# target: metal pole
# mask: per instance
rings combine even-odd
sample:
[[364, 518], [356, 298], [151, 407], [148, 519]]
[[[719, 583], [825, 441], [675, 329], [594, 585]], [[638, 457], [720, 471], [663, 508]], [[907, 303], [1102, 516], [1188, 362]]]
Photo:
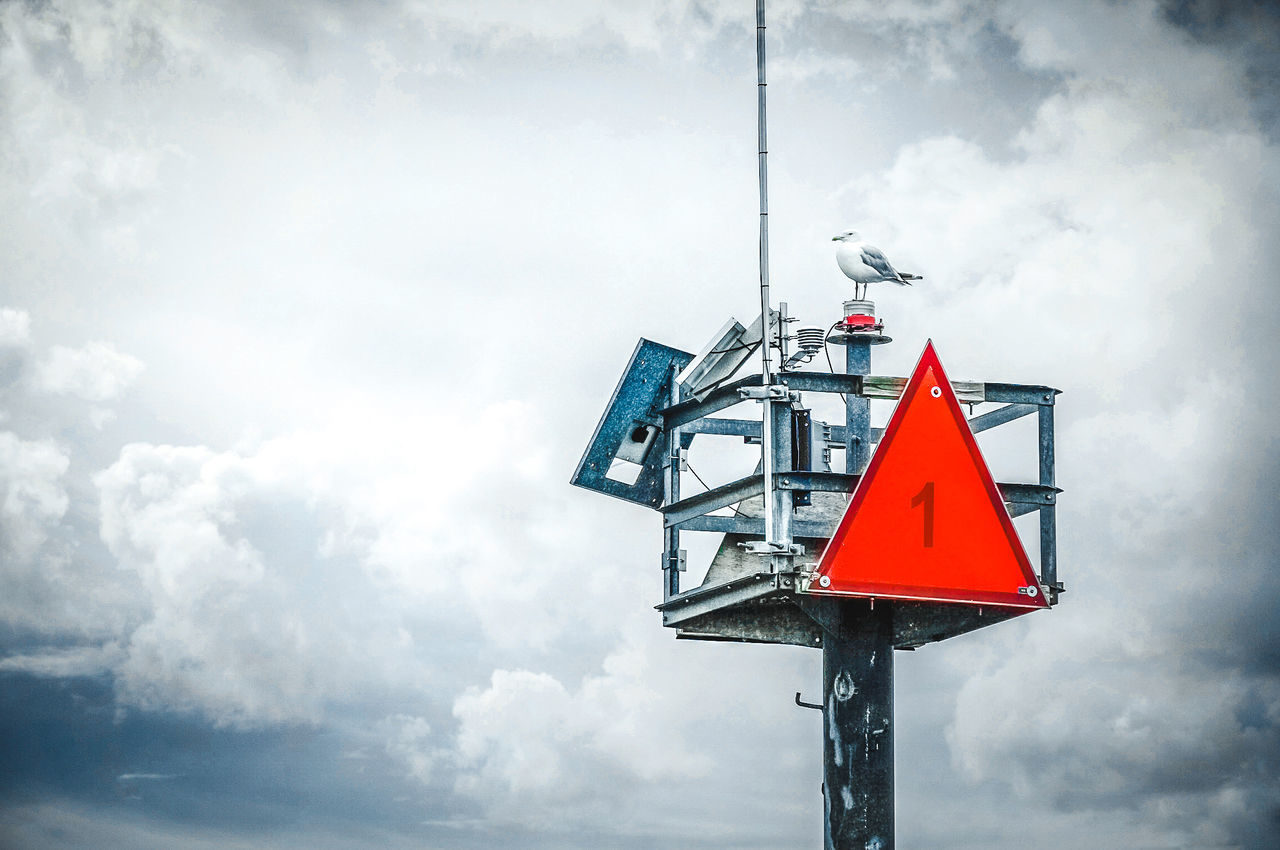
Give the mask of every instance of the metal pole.
[[[681, 434], [679, 426], [668, 429], [664, 467], [664, 504], [672, 504], [680, 500], [681, 470]], [[681, 566], [680, 533], [678, 527], [664, 528], [664, 602], [680, 593], [680, 570]], [[668, 371], [670, 386], [669, 404], [674, 405], [680, 402], [680, 388], [675, 378], [678, 371], [674, 365]]]
[[762, 316], [762, 328], [764, 341], [761, 346], [763, 375], [766, 387], [770, 383], [771, 377], [769, 334], [770, 296], [769, 288], [768, 237], [766, 96], [765, 47], [765, 21], [764, 0], [756, 0], [757, 29], [758, 125], [758, 172], [760, 217], [759, 222], [759, 273]]
[[[835, 620], [823, 633], [824, 778], [824, 837], [826, 850], [891, 850], [894, 846], [893, 659], [892, 605], [887, 601], [848, 600], [837, 606]], [[869, 400], [850, 393], [846, 399], [846, 472], [863, 473], [869, 460], [870, 427]], [[846, 371], [850, 374], [870, 374], [870, 342], [854, 339], [847, 342]]]
[[[1056, 506], [1045, 505], [1040, 508], [1039, 514], [1041, 549], [1041, 582], [1050, 588], [1049, 598], [1053, 603], [1057, 602], [1056, 539]], [[1038, 410], [1039, 476], [1039, 482], [1042, 486], [1055, 487], [1054, 430], [1054, 409], [1052, 405], [1041, 405]]]
[[[762, 340], [761, 345], [763, 385], [767, 388], [772, 384], [770, 354], [770, 305], [768, 251], [766, 99], [764, 0], [756, 0], [757, 31], [758, 121], [758, 175], [760, 206], [759, 237], [759, 275], [762, 324]], [[779, 518], [774, 495], [776, 463], [774, 444], [776, 440], [773, 403], [767, 396], [762, 400], [762, 463], [763, 469], [765, 536], [766, 543], [777, 542], [775, 535]]]

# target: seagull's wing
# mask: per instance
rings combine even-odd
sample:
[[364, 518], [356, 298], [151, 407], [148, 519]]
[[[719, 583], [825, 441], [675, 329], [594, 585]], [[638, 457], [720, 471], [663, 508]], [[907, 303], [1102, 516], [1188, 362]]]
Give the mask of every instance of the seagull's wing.
[[876, 247], [864, 244], [861, 249], [861, 256], [864, 263], [880, 274], [887, 280], [898, 280], [900, 276], [881, 251]]

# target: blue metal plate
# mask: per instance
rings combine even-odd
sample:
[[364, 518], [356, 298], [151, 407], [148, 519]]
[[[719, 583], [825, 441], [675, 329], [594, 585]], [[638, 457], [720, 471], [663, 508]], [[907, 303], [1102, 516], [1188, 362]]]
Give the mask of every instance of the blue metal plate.
[[[663, 499], [662, 473], [666, 441], [659, 412], [670, 404], [672, 379], [693, 360], [695, 355], [641, 338], [571, 480], [572, 484], [653, 508], [659, 507]], [[639, 459], [639, 469], [634, 484], [608, 477], [615, 460]]]

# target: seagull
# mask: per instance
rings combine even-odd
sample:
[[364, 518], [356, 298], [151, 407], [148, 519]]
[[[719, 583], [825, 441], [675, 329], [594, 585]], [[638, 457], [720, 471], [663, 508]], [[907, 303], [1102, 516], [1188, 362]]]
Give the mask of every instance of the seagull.
[[[923, 278], [918, 275], [902, 273], [894, 268], [880, 250], [864, 241], [856, 231], [850, 230], [832, 238], [839, 244], [836, 253], [836, 259], [843, 273], [855, 282], [855, 298], [865, 298], [867, 283], [891, 281], [902, 285], [910, 285], [910, 281]], [[862, 294], [858, 295], [858, 285], [861, 285]]]

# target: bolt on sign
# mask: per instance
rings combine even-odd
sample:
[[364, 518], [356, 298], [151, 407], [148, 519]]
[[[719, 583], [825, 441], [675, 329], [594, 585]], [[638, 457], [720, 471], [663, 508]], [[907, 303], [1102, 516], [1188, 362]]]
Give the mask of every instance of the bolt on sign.
[[1004, 503], [931, 341], [926, 346], [891, 417], [877, 449], [853, 493], [847, 509], [806, 589], [809, 593], [921, 601], [995, 605], [1027, 609], [1048, 608], [1048, 603]]

